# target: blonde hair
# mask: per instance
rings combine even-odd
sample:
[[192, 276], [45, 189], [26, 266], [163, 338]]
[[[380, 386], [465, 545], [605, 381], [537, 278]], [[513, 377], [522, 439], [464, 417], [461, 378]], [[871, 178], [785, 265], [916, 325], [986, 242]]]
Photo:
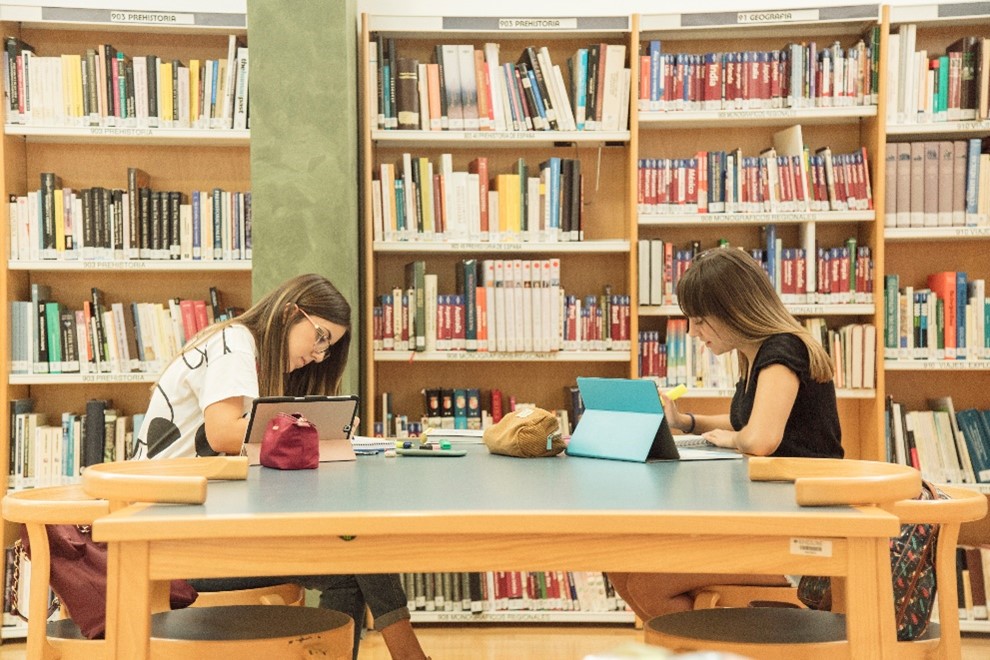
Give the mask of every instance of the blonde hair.
[[[810, 375], [814, 381], [827, 382], [834, 378], [831, 359], [820, 343], [787, 311], [759, 263], [743, 250], [729, 248], [714, 248], [699, 254], [677, 283], [678, 304], [686, 317], [717, 318], [745, 342], [760, 342], [775, 334], [788, 333], [797, 336], [808, 349]], [[748, 361], [741, 351], [737, 351], [741, 374], [748, 374]]]
[[[217, 323], [203, 330], [187, 343], [173, 362], [187, 352], [205, 343], [208, 339], [231, 325], [238, 324], [247, 327], [253, 336], [257, 347], [259, 392], [261, 396], [300, 396], [310, 394], [337, 394], [348, 357], [350, 340], [350, 306], [336, 287], [324, 277], [314, 274], [298, 275], [285, 282], [269, 293], [240, 316]], [[328, 350], [324, 359], [288, 373], [286, 369], [289, 330], [298, 322], [307, 322], [300, 310], [346, 328], [347, 332]]]

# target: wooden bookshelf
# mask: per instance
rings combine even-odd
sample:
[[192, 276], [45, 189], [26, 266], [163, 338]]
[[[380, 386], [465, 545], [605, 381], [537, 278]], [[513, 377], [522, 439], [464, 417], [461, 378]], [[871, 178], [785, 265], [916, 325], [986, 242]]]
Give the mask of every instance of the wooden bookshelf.
[[[488, 130], [394, 130], [371, 124], [377, 91], [368, 87], [377, 74], [368, 67], [367, 47], [379, 38], [393, 40], [398, 56], [416, 58], [419, 63], [432, 62], [435, 45], [470, 43], [474, 49], [483, 49], [485, 43], [499, 43], [501, 63], [516, 62], [525, 46], [546, 46], [554, 64], [560, 66], [567, 81], [567, 59], [579, 48], [598, 42], [625, 46], [626, 64], [635, 47], [629, 16], [561, 17], [551, 28], [537, 32], [509, 26], [512, 20], [462, 17], [364, 16], [362, 21], [360, 79], [368, 82], [362, 88], [361, 133], [364, 230], [363, 310], [368, 321], [380, 295], [404, 286], [404, 264], [423, 259], [427, 272], [438, 275], [440, 294], [454, 292], [454, 266], [459, 258], [528, 259], [561, 258], [561, 286], [574, 295], [599, 295], [603, 284], [610, 283], [614, 293], [633, 295], [631, 273], [630, 138], [632, 131], [556, 130], [510, 131]], [[468, 162], [479, 155], [487, 158], [489, 177], [511, 172], [517, 160], [524, 157], [531, 177], [537, 175], [539, 163], [553, 156], [579, 159], [584, 183], [583, 205], [585, 241], [566, 241], [457, 239], [375, 240], [372, 229], [372, 182], [383, 163], [401, 163], [403, 153], [428, 158], [436, 169], [441, 154], [451, 154], [455, 172], [466, 170]], [[378, 350], [364, 350], [362, 416], [368, 433], [381, 418], [380, 402], [383, 392], [392, 392], [393, 411], [415, 421], [425, 414], [421, 390], [427, 387], [479, 387], [485, 395], [491, 388], [550, 409], [567, 407], [563, 389], [579, 375], [629, 376], [633, 363], [630, 351], [476, 352], [452, 351], [427, 352]], [[539, 363], [539, 380], [523, 374], [522, 363]], [[366, 349], [375, 343], [373, 323], [364, 324]]]
[[[0, 394], [4, 400], [33, 398], [35, 411], [47, 413], [50, 421], [58, 420], [63, 412], [85, 413], [87, 399], [112, 399], [115, 408], [127, 415], [145, 412], [155, 373], [11, 374], [10, 302], [30, 299], [32, 283], [51, 286], [52, 298], [72, 309], [80, 309], [93, 287], [101, 288], [109, 302], [165, 302], [170, 298], [209, 299], [209, 287], [217, 287], [225, 305], [247, 308], [251, 303], [251, 260], [202, 262], [116, 259], [99, 260], [10, 260], [10, 233], [5, 231], [0, 241], [4, 274], [0, 278], [0, 301], [9, 320], [0, 325], [0, 342], [4, 347], [0, 361]], [[39, 123], [11, 124], [6, 99], [0, 115], [4, 133], [0, 142], [0, 178], [5, 199], [3, 217], [9, 221], [8, 197], [39, 189], [40, 172], [53, 172], [61, 176], [63, 186], [78, 190], [95, 186], [126, 189], [128, 167], [139, 167], [150, 174], [154, 190], [182, 190], [187, 200], [191, 191], [218, 188], [230, 191], [250, 191], [249, 131], [232, 129], [142, 128], [135, 126], [74, 126]], [[33, 46], [38, 57], [83, 53], [99, 44], [110, 44], [127, 55], [151, 54], [188, 63], [190, 58], [227, 58], [228, 35], [247, 36], [245, 13], [168, 13], [178, 17], [176, 26], [165, 27], [111, 20], [111, 10], [88, 8], [46, 8], [5, 3], [0, 9], [0, 29], [4, 36], [14, 35]], [[0, 423], [1, 491], [8, 490], [10, 418], [6, 414]], [[2, 637], [23, 636], [24, 626], [5, 626]], [[3, 539], [5, 548], [16, 537], [13, 526], [5, 523]]]
[[[785, 107], [730, 107], [729, 100], [716, 110], [666, 106], [659, 110], [634, 105], [632, 143], [636, 158], [685, 159], [702, 152], [741, 148], [743, 156], [755, 156], [773, 144], [773, 133], [800, 124], [804, 143], [814, 150], [828, 145], [834, 153], [847, 153], [865, 146], [871, 172], [875, 172], [877, 154], [883, 151], [882, 93], [875, 102], [829, 107], [815, 106], [813, 101], [779, 102]], [[777, 12], [687, 13], [636, 16], [641, 54], [648, 55], [650, 40], [660, 40], [662, 53], [698, 55], [747, 51], [780, 51], [792, 42], [816, 42], [823, 47], [839, 42], [845, 50], [880, 27], [881, 51], [885, 25], [878, 5], [850, 7], [829, 7]], [[800, 246], [804, 230], [811, 226], [820, 246], [840, 245], [849, 236], [855, 237], [858, 245], [871, 247], [875, 281], [882, 281], [882, 240], [876, 217], [881, 193], [873, 174], [873, 209], [856, 211], [671, 213], [640, 213], [637, 225], [637, 243], [654, 238], [673, 243], [675, 251], [697, 240], [703, 250], [714, 246], [720, 238], [747, 249], [762, 247], [761, 227], [773, 223], [785, 247]], [[840, 414], [847, 457], [880, 458], [883, 453], [883, 406], [882, 383], [873, 389], [840, 391]], [[878, 298], [872, 301], [847, 304], [789, 304], [796, 316], [824, 316], [832, 329], [849, 323], [872, 323], [879, 329]], [[659, 331], [663, 338], [666, 319], [682, 317], [677, 304], [639, 305], [640, 328]], [[723, 411], [732, 390], [705, 389], [700, 402], [691, 404], [697, 412]]]

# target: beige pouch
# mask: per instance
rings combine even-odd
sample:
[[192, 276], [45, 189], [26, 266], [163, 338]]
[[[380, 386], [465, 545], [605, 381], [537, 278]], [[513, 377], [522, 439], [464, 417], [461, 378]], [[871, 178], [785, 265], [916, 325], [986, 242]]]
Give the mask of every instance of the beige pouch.
[[527, 407], [508, 413], [497, 423], [485, 430], [483, 439], [491, 453], [519, 457], [540, 457], [553, 456], [562, 452], [565, 448], [558, 420], [554, 414], [541, 408], [531, 408]]

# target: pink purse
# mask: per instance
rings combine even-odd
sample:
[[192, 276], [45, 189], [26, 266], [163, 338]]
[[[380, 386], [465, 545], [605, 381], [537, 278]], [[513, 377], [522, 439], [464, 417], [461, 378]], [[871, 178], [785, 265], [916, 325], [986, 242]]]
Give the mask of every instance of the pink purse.
[[260, 452], [260, 463], [264, 466], [281, 470], [314, 469], [319, 466], [319, 437], [316, 427], [308, 420], [300, 414], [279, 413], [270, 420], [264, 435]]

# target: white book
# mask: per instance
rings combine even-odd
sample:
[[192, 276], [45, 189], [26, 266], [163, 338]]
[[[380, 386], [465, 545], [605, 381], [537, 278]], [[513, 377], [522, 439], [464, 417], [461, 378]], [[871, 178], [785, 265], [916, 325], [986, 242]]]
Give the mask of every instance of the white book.
[[[443, 182], [442, 191], [442, 216], [444, 219], [444, 233], [449, 232], [453, 198], [452, 189], [453, 167], [452, 154], [448, 153], [443, 153], [440, 157], [440, 177]], [[498, 217], [497, 214], [493, 215], [490, 207], [490, 217]]]
[[468, 173], [461, 171], [451, 172], [447, 179], [448, 205], [446, 219], [445, 232], [449, 240], [458, 241], [468, 240], [470, 227], [468, 213]]
[[249, 99], [248, 93], [249, 89], [249, 49], [245, 47], [238, 47], [236, 53], [236, 78], [234, 86], [233, 98], [232, 121], [234, 129], [247, 129]]
[[504, 87], [504, 82], [499, 63], [499, 44], [490, 42], [484, 44], [483, 49], [487, 65], [495, 131], [503, 131], [511, 129], [511, 118], [507, 125], [506, 118], [512, 116], [507, 107], [507, 100]]
[[539, 259], [529, 261], [530, 278], [530, 296], [532, 351], [544, 352], [543, 343], [543, 315], [550, 312], [542, 306], [542, 291], [544, 279], [542, 273], [544, 261]]
[[373, 241], [379, 242], [384, 240], [384, 228], [383, 207], [381, 193], [382, 195], [382, 183], [380, 179], [372, 179], [372, 203], [373, 225]]
[[[427, 64], [421, 63], [417, 65], [417, 89], [419, 101], [419, 106], [420, 130], [431, 130], [431, 122], [429, 108], [429, 94], [428, 71]], [[371, 126], [376, 126], [375, 121], [377, 114], [373, 116]], [[377, 76], [377, 71], [372, 71], [372, 75]], [[377, 92], [373, 92], [373, 98]], [[374, 45], [373, 41], [370, 45]]]
[[553, 66], [548, 49], [544, 46], [536, 50], [537, 61], [547, 92], [552, 110], [553, 116], [556, 121], [558, 130], [572, 130], [567, 122], [556, 80], [553, 74]]
[[533, 239], [538, 242], [546, 240], [547, 233], [546, 231], [545, 222], [541, 222], [541, 213], [542, 207], [540, 203], [540, 181], [539, 177], [527, 177], [527, 203], [526, 207], [527, 217], [527, 226]]
[[472, 241], [478, 241], [481, 237], [480, 191], [480, 182], [479, 175], [475, 173], [466, 173], [464, 175], [465, 187], [466, 221], [468, 239]]
[[561, 264], [559, 258], [552, 258], [550, 261], [550, 295], [551, 325], [552, 333], [550, 351], [560, 351], [561, 331], [563, 319], [561, 314], [563, 293], [560, 286], [561, 280]]
[[136, 125], [139, 127], [148, 127], [148, 92], [147, 69], [147, 60], [144, 56], [133, 57], [132, 64], [133, 70]]
[[482, 272], [483, 283], [485, 290], [486, 303], [487, 341], [487, 350], [494, 353], [497, 349], [496, 326], [495, 269], [495, 260], [489, 259], [485, 259], [482, 263], [483, 267]]
[[619, 131], [620, 117], [622, 105], [622, 81], [625, 58], [625, 45], [607, 44], [606, 49], [604, 79], [604, 88], [602, 106], [602, 119], [598, 130], [609, 131]]
[[[379, 129], [383, 128], [384, 116], [380, 117], [378, 113], [378, 64], [379, 60], [378, 45], [374, 39], [370, 39], [368, 44], [367, 63], [368, 78], [365, 94], [365, 100], [367, 104], [367, 116], [368, 126], [372, 129]], [[420, 78], [421, 82], [423, 78], [421, 74]]]
[[[516, 287], [514, 260], [508, 259], [504, 261], [504, 275], [503, 286], [505, 293], [505, 308], [504, 306], [506, 348], [506, 352], [515, 352], [522, 349], [517, 344], [518, 335], [517, 330], [517, 313], [519, 309], [519, 300], [521, 296]], [[519, 315], [521, 324], [521, 311]]]
[[496, 339], [496, 352], [506, 352], [508, 348], [507, 325], [507, 304], [505, 266], [505, 260], [493, 260], [492, 267], [494, 294], [495, 326], [489, 325], [489, 330], [491, 334], [493, 326]]
[[459, 69], [461, 100], [461, 109], [463, 116], [463, 129], [467, 131], [474, 131], [479, 130], [480, 126], [478, 107], [478, 93], [479, 87], [477, 83], [474, 61], [474, 50], [472, 45], [467, 44], [456, 45], [458, 57], [456, 65]]
[[638, 298], [641, 305], [651, 304], [650, 288], [651, 282], [650, 276], [651, 272], [651, 247], [654, 241], [647, 239], [640, 239], [638, 243]]
[[869, 324], [865, 324], [863, 336], [863, 378], [862, 387], [868, 389], [874, 389], [876, 380], [876, 326]]
[[540, 344], [540, 351], [547, 352], [554, 350], [554, 342], [555, 322], [553, 312], [557, 303], [553, 297], [554, 293], [551, 289], [551, 260], [544, 259], [540, 268], [541, 280], [539, 305], [542, 309], [541, 317]]
[[906, 123], [915, 120], [914, 113], [916, 93], [915, 88], [916, 73], [915, 64], [915, 52], [916, 26], [912, 24], [899, 25], [898, 34], [900, 35], [899, 70], [897, 78], [900, 82], [900, 94], [898, 100], [898, 123]]
[[176, 91], [178, 110], [178, 115], [175, 119], [175, 126], [182, 128], [187, 128], [191, 127], [190, 111], [190, 93], [189, 68], [185, 66], [179, 66], [176, 72], [177, 89]]
[[562, 112], [564, 116], [564, 123], [568, 128], [564, 130], [577, 130], [577, 126], [571, 101], [568, 96], [567, 87], [563, 77], [562, 71], [559, 65], [554, 65], [552, 71], [552, 77], [556, 85], [558, 96], [560, 97]]
[[232, 128], [234, 88], [237, 66], [237, 39], [236, 35], [229, 35], [228, 40], [228, 49], [224, 72], [223, 87], [223, 95], [221, 109], [220, 120], [217, 127], [222, 128]]
[[[513, 269], [516, 285], [521, 291], [521, 298], [520, 302], [521, 316], [521, 350], [531, 353], [534, 349], [533, 336], [533, 281], [532, 262], [528, 260], [515, 260]], [[517, 342], [520, 337], [517, 334]]]
[[649, 253], [648, 257], [649, 265], [649, 295], [647, 299], [650, 305], [662, 305], [664, 298], [664, 281], [665, 263], [664, 265], [665, 246], [663, 241], [658, 239], [651, 239], [649, 242]]

